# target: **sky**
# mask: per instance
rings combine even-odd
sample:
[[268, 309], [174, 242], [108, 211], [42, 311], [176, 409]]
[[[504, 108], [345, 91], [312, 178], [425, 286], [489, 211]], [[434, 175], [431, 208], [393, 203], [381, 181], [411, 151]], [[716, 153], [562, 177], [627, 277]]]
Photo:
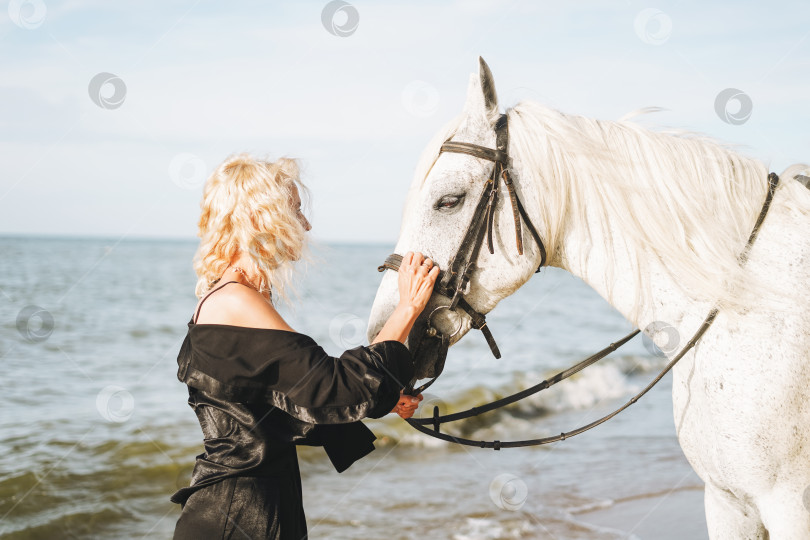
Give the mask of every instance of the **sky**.
[[530, 99], [568, 113], [612, 121], [647, 106], [665, 109], [637, 120], [652, 129], [675, 128], [700, 132], [735, 145], [741, 153], [761, 159], [777, 172], [796, 162], [810, 161], [810, 2], [783, 2], [487, 1], [386, 2], [145, 0], [111, 2], [107, 0], [12, 0], [0, 10], [0, 234], [195, 238], [203, 183], [212, 170], [230, 154], [244, 152], [273, 159], [284, 156], [300, 159], [303, 180], [313, 193], [309, 213], [315, 238], [322, 241], [395, 243], [405, 198], [420, 153], [437, 130], [461, 111], [470, 74], [477, 72], [478, 55], [489, 62], [502, 108]]

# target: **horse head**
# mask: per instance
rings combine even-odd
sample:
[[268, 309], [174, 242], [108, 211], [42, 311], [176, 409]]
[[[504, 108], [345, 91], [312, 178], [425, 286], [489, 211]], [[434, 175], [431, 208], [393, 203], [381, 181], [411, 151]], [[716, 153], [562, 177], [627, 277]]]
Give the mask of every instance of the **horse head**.
[[[470, 254], [468, 278], [462, 285], [463, 308], [442, 309], [451, 304], [451, 293], [434, 290], [434, 294], [409, 335], [408, 344], [416, 363], [416, 376], [420, 378], [436, 376], [442, 370], [446, 348], [461, 339], [474, 324], [470, 311], [486, 315], [502, 299], [511, 294], [530, 278], [542, 259], [540, 249], [529, 241], [525, 242], [522, 255], [518, 253], [515, 240], [516, 219], [506, 189], [497, 188], [489, 233], [470, 233], [470, 229], [479, 223], [477, 211], [498, 163], [466, 153], [440, 152], [440, 146], [449, 141], [496, 149], [496, 123], [501, 122], [493, 77], [487, 64], [480, 58], [478, 75], [471, 75], [466, 101], [461, 115], [439, 134], [426, 150], [408, 195], [396, 252], [420, 251], [433, 260], [447, 275], [451, 263], [463, 250], [464, 239], [472, 236], [476, 242], [487, 244], [491, 236], [492, 254], [484, 245]], [[372, 308], [368, 329], [369, 340], [373, 340], [398, 303], [397, 277], [395, 272], [385, 272]], [[521, 198], [520, 187], [516, 180], [515, 185]], [[438, 335], [447, 339], [433, 339]]]

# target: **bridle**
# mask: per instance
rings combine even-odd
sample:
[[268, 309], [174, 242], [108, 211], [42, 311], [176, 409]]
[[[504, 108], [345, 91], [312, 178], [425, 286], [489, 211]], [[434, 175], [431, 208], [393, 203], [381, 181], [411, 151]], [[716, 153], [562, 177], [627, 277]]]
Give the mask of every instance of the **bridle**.
[[[493, 227], [501, 179], [507, 189], [512, 207], [518, 254], [523, 255], [523, 245], [521, 219], [525, 222], [526, 226], [539, 248], [541, 259], [537, 272], [546, 264], [546, 251], [543, 243], [517, 195], [509, 170], [507, 149], [508, 145], [508, 129], [507, 114], [502, 114], [495, 124], [496, 148], [492, 149], [469, 143], [448, 140], [441, 145], [440, 153], [461, 153], [494, 162], [493, 170], [485, 185], [458, 250], [445, 269], [441, 269], [434, 288], [434, 295], [444, 296], [450, 300], [449, 304], [435, 307], [428, 317], [425, 338], [439, 340], [438, 374], [431, 380], [414, 390], [415, 379], [409, 383], [406, 391], [415, 395], [429, 387], [440, 376], [449, 345], [449, 341], [460, 329], [450, 335], [439, 332], [431, 323], [434, 315], [444, 309], [452, 311], [459, 309], [467, 313], [471, 320], [471, 327], [482, 332], [495, 358], [501, 358], [499, 349], [487, 324], [485, 315], [474, 309], [464, 298], [464, 294], [475, 267], [475, 262], [485, 239], [490, 254], [494, 254]], [[381, 272], [387, 269], [398, 271], [403, 257], [395, 253], [388, 256], [385, 261], [377, 270]]]
[[[540, 250], [541, 260], [537, 273], [546, 263], [546, 251], [543, 243], [517, 195], [509, 170], [507, 114], [502, 114], [495, 124], [496, 148], [492, 149], [474, 144], [447, 140], [441, 147], [440, 152], [461, 153], [494, 162], [493, 172], [487, 181], [456, 255], [451, 259], [447, 269], [441, 269], [432, 294], [450, 298], [450, 304], [435, 307], [428, 316], [425, 335], [413, 356], [418, 357], [419, 349], [426, 339], [440, 339], [437, 373], [432, 379], [414, 390], [415, 378], [404, 389], [405, 394], [417, 395], [436, 381], [443, 368], [450, 340], [460, 329], [450, 335], [439, 332], [431, 323], [434, 314], [443, 309], [453, 310], [461, 309], [471, 317], [471, 327], [481, 330], [495, 358], [500, 358], [501, 354], [487, 325], [485, 315], [477, 311], [463, 298], [485, 237], [490, 254], [494, 254], [493, 225], [499, 190], [499, 181], [503, 180], [510, 198], [516, 234], [516, 245], [519, 254], [523, 254], [521, 218]], [[633, 404], [663, 378], [682, 357], [694, 347], [715, 320], [718, 310], [714, 308], [682, 350], [670, 360], [653, 381], [621, 407], [597, 420], [574, 430], [550, 437], [512, 441], [489, 441], [465, 439], [440, 432], [441, 424], [472, 417], [510, 404], [546, 389], [606, 357], [641, 332], [637, 329], [593, 355], [548, 379], [530, 388], [484, 405], [449, 415], [440, 415], [438, 407], [434, 406], [432, 418], [413, 418], [406, 420], [412, 427], [432, 437], [459, 444], [496, 449], [540, 445], [559, 441], [585, 432], [609, 420]], [[744, 264], [768, 211], [779, 181], [779, 176], [771, 172], [768, 177], [768, 192], [760, 213], [747, 242], [739, 258], [740, 264]], [[381, 273], [387, 269], [398, 271], [403, 257], [395, 253], [388, 256], [378, 269]]]

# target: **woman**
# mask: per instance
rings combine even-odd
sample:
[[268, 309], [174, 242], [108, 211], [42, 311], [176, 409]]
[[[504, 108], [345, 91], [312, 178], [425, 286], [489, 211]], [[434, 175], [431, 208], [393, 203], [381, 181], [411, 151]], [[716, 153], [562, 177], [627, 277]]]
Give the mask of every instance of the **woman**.
[[348, 350], [338, 359], [329, 356], [308, 336], [295, 332], [274, 309], [272, 292], [284, 299], [292, 263], [301, 257], [310, 225], [302, 212], [297, 164], [289, 158], [270, 163], [241, 154], [224, 161], [205, 183], [199, 227], [200, 245], [193, 264], [199, 278], [196, 291], [200, 299], [178, 358], [178, 378], [188, 386], [188, 402], [198, 417], [204, 436], [205, 453], [198, 455], [189, 486], [176, 492], [171, 500], [184, 506], [175, 530], [174, 539], [268, 538], [301, 540], [307, 535], [295, 444], [321, 445], [339, 473], [373, 450], [374, 435], [359, 421], [365, 417], [378, 418], [392, 411], [409, 419], [423, 397], [401, 396], [401, 390], [414, 374], [410, 355], [403, 343], [428, 300], [439, 270], [419, 253], [406, 255], [399, 272], [400, 304], [371, 345]]

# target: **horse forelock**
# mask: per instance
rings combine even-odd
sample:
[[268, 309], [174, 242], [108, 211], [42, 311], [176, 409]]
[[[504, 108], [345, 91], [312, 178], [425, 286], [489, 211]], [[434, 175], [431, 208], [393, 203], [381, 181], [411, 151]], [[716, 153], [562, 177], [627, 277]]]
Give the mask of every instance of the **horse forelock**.
[[419, 158], [406, 200], [403, 217], [409, 216], [409, 207], [417, 197], [417, 193], [424, 187], [432, 169], [440, 155], [440, 149], [443, 143], [461, 133], [464, 129], [472, 124], [485, 125], [489, 124], [494, 125], [499, 115], [497, 110], [492, 109], [483, 113], [480, 118], [471, 119], [463, 114], [457, 116], [442, 127], [433, 137]]
[[418, 194], [424, 185], [429, 175], [431, 170], [439, 156], [441, 146], [444, 142], [455, 134], [462, 122], [463, 116], [459, 115], [443, 126], [434, 136], [430, 141], [418, 160], [413, 179], [410, 185], [403, 211], [403, 218], [402, 223], [405, 224], [405, 219], [410, 213], [410, 208], [414, 201], [418, 199]]

